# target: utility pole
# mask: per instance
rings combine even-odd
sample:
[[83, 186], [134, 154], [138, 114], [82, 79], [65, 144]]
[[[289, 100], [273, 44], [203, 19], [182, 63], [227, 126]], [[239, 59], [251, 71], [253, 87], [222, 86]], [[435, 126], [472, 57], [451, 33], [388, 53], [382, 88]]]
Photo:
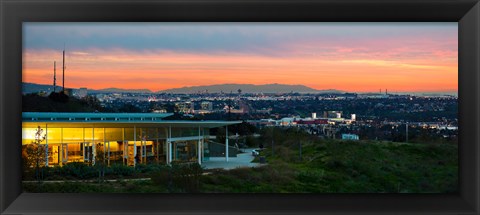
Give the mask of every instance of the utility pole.
[[53, 82], [54, 92], [56, 92], [56, 61], [54, 61], [54, 75]]

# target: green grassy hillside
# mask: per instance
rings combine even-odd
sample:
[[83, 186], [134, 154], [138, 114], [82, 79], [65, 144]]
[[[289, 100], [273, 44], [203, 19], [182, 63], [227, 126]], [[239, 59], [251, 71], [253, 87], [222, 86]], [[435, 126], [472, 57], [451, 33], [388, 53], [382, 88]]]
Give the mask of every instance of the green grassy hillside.
[[[458, 147], [454, 144], [411, 144], [371, 141], [309, 140], [299, 140], [296, 144], [287, 139], [274, 145], [274, 154], [269, 147], [262, 152], [260, 156], [265, 156], [269, 165], [258, 168], [245, 168], [227, 171], [218, 171], [214, 174], [202, 178], [204, 192], [304, 192], [327, 193], [450, 193], [458, 191]], [[301, 156], [299, 142], [302, 142]]]

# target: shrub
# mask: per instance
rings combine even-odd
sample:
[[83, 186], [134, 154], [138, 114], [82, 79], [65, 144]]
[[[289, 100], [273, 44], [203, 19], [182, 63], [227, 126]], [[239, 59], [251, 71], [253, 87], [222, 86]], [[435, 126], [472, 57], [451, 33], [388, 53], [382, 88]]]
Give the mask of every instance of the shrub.
[[179, 188], [184, 191], [189, 192], [197, 192], [199, 191], [200, 183], [200, 176], [202, 175], [203, 171], [202, 167], [197, 163], [194, 163], [190, 164], [176, 164], [172, 165], [173, 184], [178, 188]]
[[119, 176], [130, 176], [134, 175], [135, 171], [133, 167], [126, 166], [121, 164], [115, 164], [108, 167], [111, 169], [111, 173], [114, 175]]
[[155, 164], [138, 164], [135, 168], [136, 172], [143, 173], [157, 172], [158, 171], [163, 170], [163, 169], [165, 165]]
[[170, 166], [166, 166], [159, 171], [155, 172], [151, 174], [152, 181], [156, 184], [167, 188], [171, 192], [178, 190], [182, 192], [199, 192], [200, 184], [200, 178], [203, 172], [202, 167], [196, 163], [190, 164], [173, 164]]
[[73, 162], [67, 164], [62, 167], [56, 167], [50, 171], [54, 174], [58, 174], [67, 178], [74, 179], [89, 179], [98, 176], [98, 172], [95, 167], [89, 166], [86, 164], [79, 162]]
[[301, 172], [297, 174], [297, 179], [302, 182], [305, 183], [321, 183], [324, 177], [324, 170], [319, 170], [321, 171], [301, 171]]
[[151, 173], [150, 176], [153, 183], [163, 188], [165, 188], [170, 192], [174, 191], [173, 190], [173, 180], [172, 171], [170, 166], [163, 166], [158, 169], [160, 170]]
[[41, 193], [49, 192], [50, 193], [88, 193], [95, 192], [93, 193], [104, 192], [112, 192], [115, 190], [111, 187], [102, 185], [85, 183], [75, 182], [61, 182], [57, 183], [23, 183], [24, 192]]
[[250, 135], [246, 137], [246, 139], [245, 144], [249, 147], [258, 147], [260, 143], [260, 142], [259, 138], [252, 136], [250, 136]]
[[275, 147], [275, 156], [280, 158], [281, 159], [285, 161], [290, 162], [297, 160], [298, 160], [299, 156], [299, 155], [292, 150], [287, 147], [283, 146], [280, 145], [280, 146]]

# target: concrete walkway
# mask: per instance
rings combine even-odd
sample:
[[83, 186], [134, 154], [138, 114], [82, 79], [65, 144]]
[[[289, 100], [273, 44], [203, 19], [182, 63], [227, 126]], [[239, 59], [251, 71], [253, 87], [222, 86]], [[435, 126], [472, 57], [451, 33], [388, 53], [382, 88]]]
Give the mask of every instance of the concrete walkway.
[[252, 148], [248, 149], [243, 149], [244, 153], [237, 154], [237, 157], [229, 157], [229, 161], [227, 163], [225, 157], [210, 157], [209, 161], [205, 161], [202, 163], [202, 167], [206, 169], [213, 169], [217, 168], [228, 169], [232, 169], [240, 167], [255, 167], [263, 165], [264, 164], [255, 163], [251, 163], [251, 162], [254, 158], [253, 154], [252, 156], [252, 150], [255, 148]]

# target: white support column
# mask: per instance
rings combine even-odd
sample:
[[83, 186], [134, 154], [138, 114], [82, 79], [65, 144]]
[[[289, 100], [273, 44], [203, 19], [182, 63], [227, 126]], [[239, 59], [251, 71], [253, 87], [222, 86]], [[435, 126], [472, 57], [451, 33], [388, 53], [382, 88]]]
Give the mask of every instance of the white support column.
[[159, 128], [157, 126], [156, 131], [156, 148], [155, 153], [156, 151], [156, 160], [158, 164], [159, 161], [159, 144], [160, 146], [159, 140], [159, 136], [160, 136], [159, 132]]
[[142, 129], [141, 127], [139, 133], [140, 145], [140, 149], [139, 154], [140, 152], [139, 159], [139, 163], [142, 163], [143, 161], [143, 146]]
[[228, 130], [228, 124], [226, 127], [226, 133], [225, 148], [226, 146], [225, 150], [226, 162], [230, 161], [229, 160], [228, 154], [229, 152], [229, 147], [228, 149], [229, 145]]
[[122, 128], [122, 140], [123, 150], [122, 161], [123, 165], [125, 165], [128, 163], [125, 163], [128, 158], [128, 145], [125, 140], [125, 128]]
[[68, 144], [65, 144], [65, 153], [64, 151], [65, 155], [65, 162], [68, 163]]
[[134, 162], [134, 168], [136, 165], [136, 157], [137, 153], [136, 140], [136, 127], [134, 124], [134, 149], [133, 154], [134, 160], [133, 158]]
[[146, 157], [147, 159], [146, 153], [147, 155], [146, 146], [147, 142], [146, 139], [146, 135], [147, 131], [143, 132], [143, 128], [140, 129], [141, 141], [142, 141], [141, 144], [142, 153], [140, 154], [142, 155], [141, 162], [146, 164]]
[[202, 160], [201, 155], [201, 136], [200, 125], [198, 128], [198, 139], [197, 148], [198, 148], [197, 152], [198, 160], [198, 164], [200, 164], [200, 166], [202, 162], [201, 158]]
[[59, 165], [62, 166], [63, 166], [63, 159], [64, 161], [63, 155], [64, 151], [63, 153], [63, 126], [61, 129], [61, 139], [59, 149], [60, 147], [60, 152], [58, 157], [60, 158], [59, 161]]
[[95, 140], [94, 131], [94, 127], [92, 127], [92, 141], [91, 145], [92, 149], [92, 165], [95, 165], [96, 149]]
[[110, 166], [110, 142], [108, 142], [108, 161], [107, 165]]
[[83, 137], [82, 141], [83, 139], [82, 146], [83, 146], [82, 150], [83, 154], [83, 162], [85, 162], [85, 151], [86, 147], [85, 138], [85, 129], [83, 126], [82, 130], [83, 128]]
[[144, 161], [144, 156], [146, 159], [146, 141], [144, 139], [144, 135], [143, 130], [144, 129], [140, 128], [140, 132], [141, 144], [141, 158], [140, 160], [142, 164]]
[[202, 158], [206, 158], [205, 157], [204, 151], [205, 151], [204, 147], [205, 139], [205, 128], [203, 128], [202, 131], [202, 149], [201, 154]]
[[170, 164], [172, 160], [172, 149], [171, 134], [171, 126], [169, 126], [168, 141], [167, 140], [168, 148], [168, 164]]
[[103, 161], [104, 165], [106, 161], [106, 141], [107, 143], [106, 139], [105, 126], [103, 129]]
[[45, 166], [48, 167], [49, 163], [48, 165], [48, 124], [46, 124], [46, 132], [45, 136], [46, 144], [46, 148], [45, 152], [46, 156]]
[[169, 139], [169, 135], [168, 130], [169, 129], [165, 128], [166, 139], [164, 149], [166, 157], [166, 163], [169, 164], [169, 160], [168, 145], [170, 140]]

